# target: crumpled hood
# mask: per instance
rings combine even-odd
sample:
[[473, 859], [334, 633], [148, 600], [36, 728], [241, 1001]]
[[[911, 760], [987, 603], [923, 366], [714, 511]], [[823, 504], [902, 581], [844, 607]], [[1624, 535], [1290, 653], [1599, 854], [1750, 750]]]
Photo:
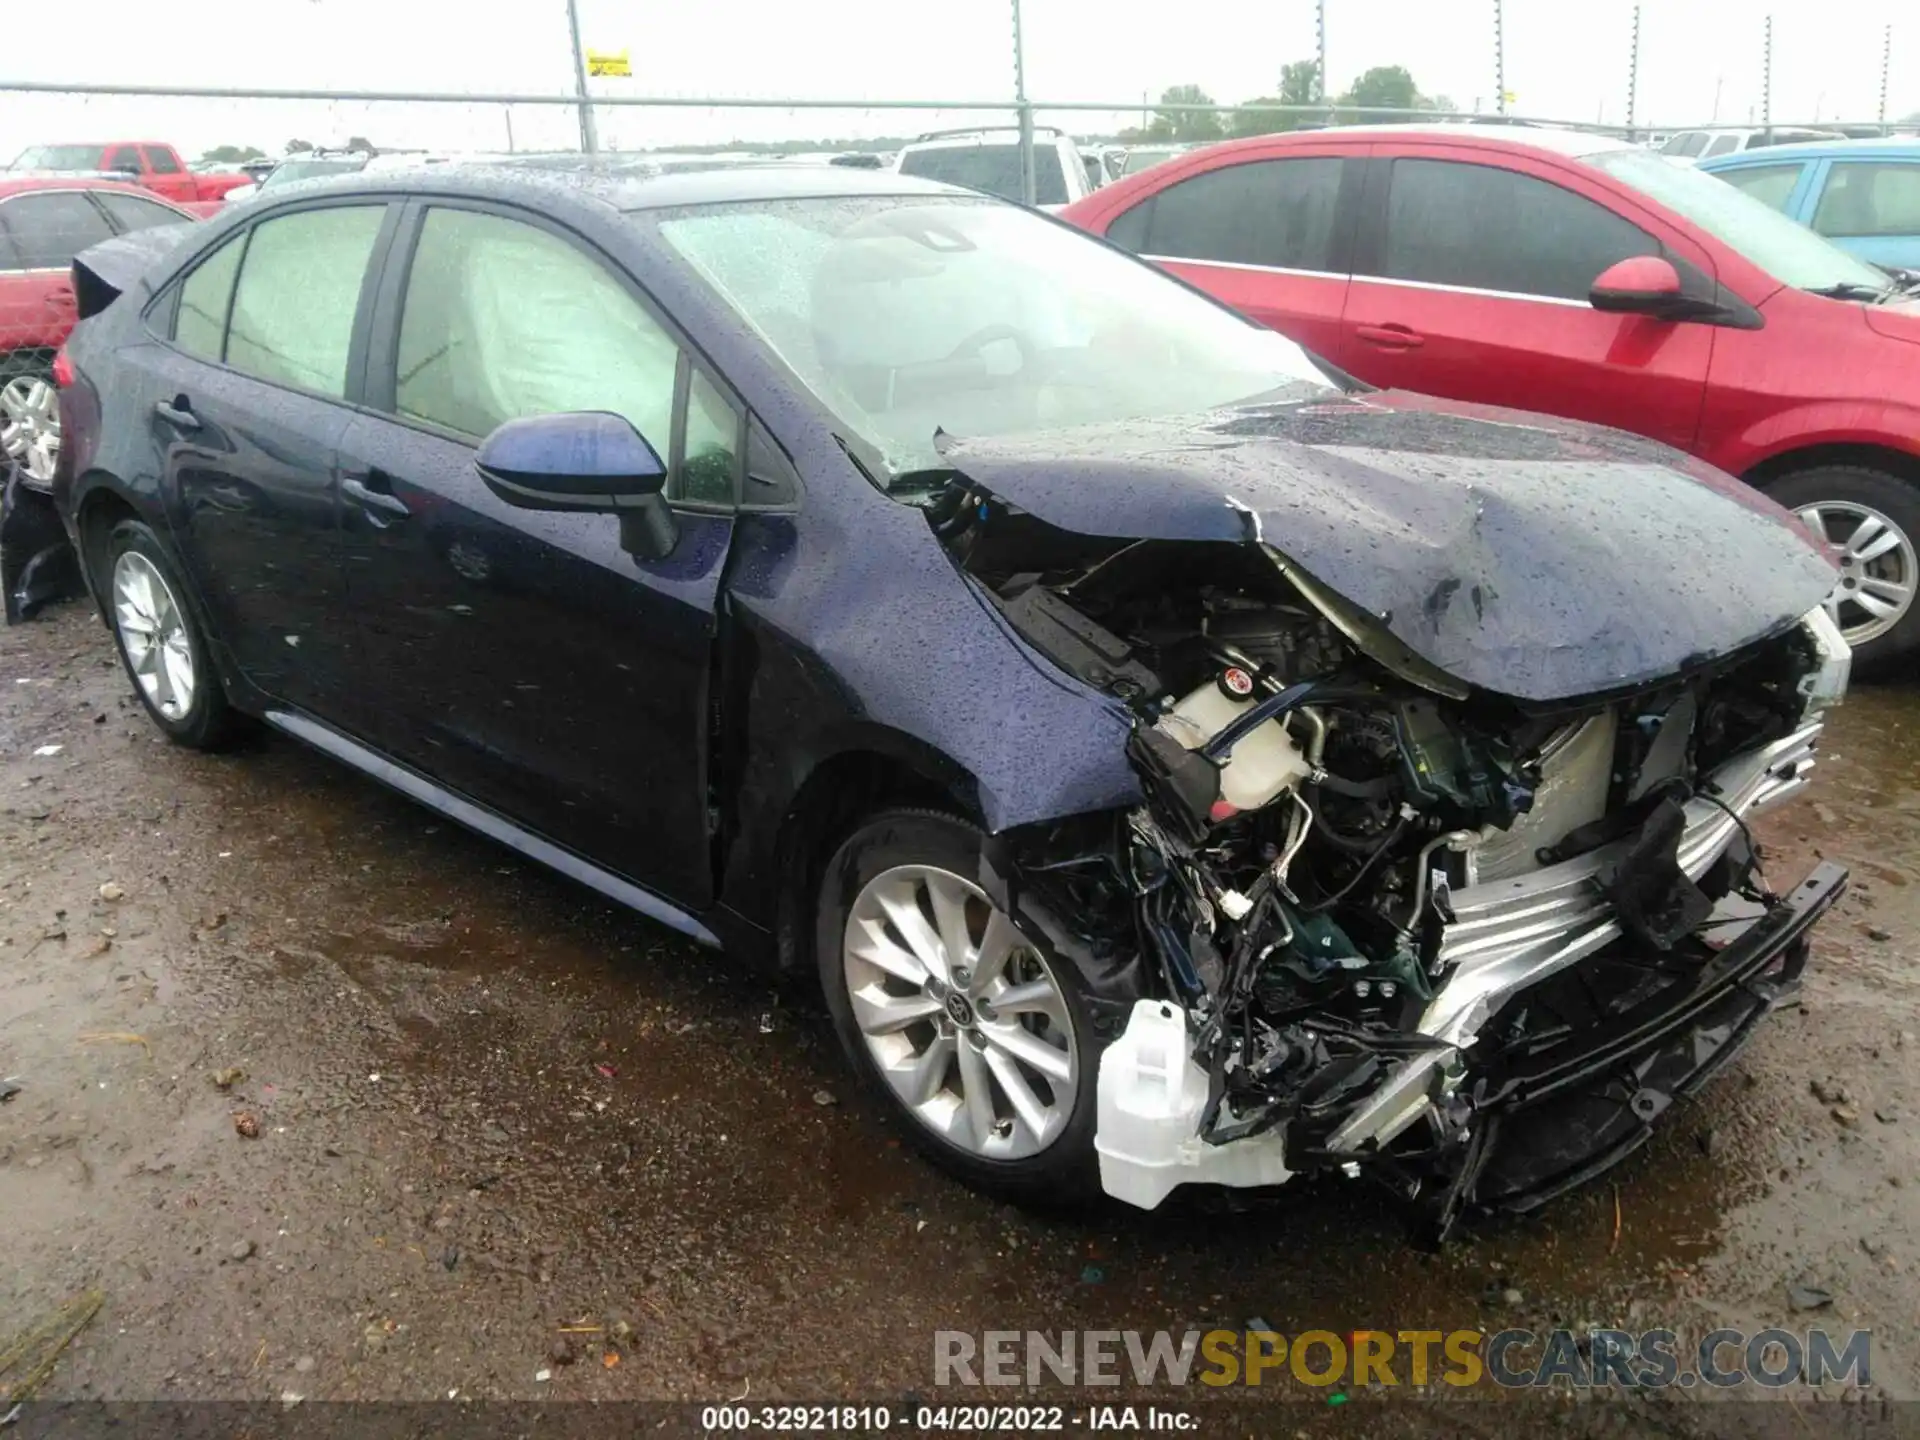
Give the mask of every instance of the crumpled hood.
[[1776, 633], [1819, 604], [1836, 580], [1835, 570], [1794, 517], [1739, 482], [1661, 445], [1607, 429], [1394, 392], [947, 443], [945, 459], [971, 482], [1058, 528], [1102, 537], [1261, 542], [1370, 615], [1423, 660], [1471, 685], [1535, 703], [1571, 699], [1662, 679]]

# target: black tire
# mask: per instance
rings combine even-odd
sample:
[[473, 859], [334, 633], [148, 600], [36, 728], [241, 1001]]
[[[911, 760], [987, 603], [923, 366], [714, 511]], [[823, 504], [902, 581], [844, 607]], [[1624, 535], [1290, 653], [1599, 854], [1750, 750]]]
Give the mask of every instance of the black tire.
[[[213, 661], [207, 639], [174, 560], [149, 526], [134, 518], [124, 518], [113, 525], [94, 560], [97, 588], [126, 673], [151, 720], [173, 742], [196, 750], [217, 751], [230, 747], [248, 729], [246, 719], [229, 704]], [[131, 552], [144, 557], [158, 572], [170, 593], [183, 630], [194, 681], [191, 701], [178, 716], [166, 714], [149, 695], [138, 674], [115, 602], [114, 576], [121, 557]]]
[[[1907, 557], [1920, 556], [1920, 488], [1890, 473], [1864, 466], [1825, 465], [1792, 472], [1766, 485], [1767, 496], [1791, 511], [1822, 503], [1860, 506], [1877, 512], [1904, 535]], [[1920, 643], [1920, 596], [1891, 629], [1855, 647], [1853, 666], [1856, 676], [1882, 676], [1906, 669]], [[1920, 573], [1910, 573], [1909, 582], [1920, 583]]]
[[907, 1105], [885, 1079], [855, 1019], [846, 970], [845, 933], [854, 902], [869, 881], [895, 865], [931, 865], [963, 877], [977, 876], [983, 834], [969, 823], [935, 811], [899, 809], [875, 815], [852, 834], [827, 863], [818, 901], [815, 946], [826, 1004], [849, 1060], [921, 1153], [974, 1188], [1032, 1208], [1076, 1209], [1100, 1194], [1094, 1141], [1099, 1044], [1082, 983], [1073, 965], [1023, 933], [1058, 985], [1070, 1021], [1078, 1071], [1073, 1104], [1068, 1118], [1052, 1142], [1029, 1157], [1002, 1160], [972, 1153], [931, 1130]]

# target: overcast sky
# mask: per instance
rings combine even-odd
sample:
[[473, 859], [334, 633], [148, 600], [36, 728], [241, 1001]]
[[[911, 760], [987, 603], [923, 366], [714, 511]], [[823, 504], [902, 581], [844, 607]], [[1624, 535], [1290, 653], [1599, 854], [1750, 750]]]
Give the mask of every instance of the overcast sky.
[[[16, 79], [337, 89], [561, 93], [572, 87], [564, 0], [173, 0], [59, 0], [56, 45], [15, 47], [0, 74]], [[632, 52], [633, 79], [593, 81], [605, 94], [987, 99], [1012, 91], [1009, 0], [809, 0], [704, 0], [698, 5], [579, 0], [586, 46]], [[1920, 6], [1906, 0], [1643, 0], [1638, 116], [1642, 124], [1746, 120], [1760, 109], [1764, 14], [1774, 15], [1774, 120], [1873, 119], [1878, 111], [1883, 27], [1906, 12], [1894, 35], [1890, 116], [1920, 111]], [[1108, 0], [1025, 0], [1028, 90], [1036, 99], [1132, 101], [1177, 83], [1197, 83], [1224, 102], [1272, 91], [1283, 63], [1314, 54], [1313, 0], [1205, 0], [1131, 7]], [[364, 105], [0, 96], [0, 153], [40, 141], [156, 137], [196, 154], [217, 143], [254, 144], [277, 154], [291, 137], [332, 144], [359, 133], [382, 145], [506, 148], [509, 120], [499, 106]], [[1517, 112], [1583, 121], [1624, 119], [1632, 0], [1505, 0], [1506, 74]], [[1336, 90], [1374, 65], [1407, 65], [1423, 92], [1494, 108], [1493, 0], [1327, 0], [1330, 80]], [[973, 116], [897, 115], [866, 109], [826, 112], [602, 109], [602, 142], [637, 147], [754, 138], [884, 134], [965, 122]], [[517, 106], [511, 139], [521, 148], [571, 145], [578, 132], [570, 111]], [[1124, 116], [1051, 116], [1070, 129], [1109, 130]]]

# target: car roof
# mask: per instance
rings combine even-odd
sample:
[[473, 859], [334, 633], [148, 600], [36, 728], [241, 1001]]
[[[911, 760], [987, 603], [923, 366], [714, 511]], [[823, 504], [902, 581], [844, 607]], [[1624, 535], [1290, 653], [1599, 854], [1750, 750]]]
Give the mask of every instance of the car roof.
[[1905, 160], [1920, 161], [1920, 138], [1906, 136], [1837, 140], [1762, 147], [1731, 155], [1712, 157], [1699, 163], [1699, 169], [1708, 170], [1812, 159], [1866, 157], [1883, 160]]
[[1530, 150], [1574, 158], [1635, 147], [1617, 136], [1531, 126], [1504, 126], [1430, 122], [1422, 123], [1336, 126], [1307, 131], [1284, 132], [1230, 141], [1204, 148], [1210, 152], [1229, 152], [1236, 149], [1259, 149], [1278, 141], [1295, 140], [1304, 144], [1318, 144], [1330, 140], [1374, 141], [1400, 139], [1430, 139], [1468, 147], [1503, 151]]
[[155, 193], [138, 185], [82, 174], [50, 172], [42, 174], [17, 174], [0, 176], [0, 197], [32, 192], [53, 190], [68, 191], [78, 189], [124, 193], [166, 205], [166, 201]]
[[787, 199], [880, 196], [979, 198], [976, 192], [895, 172], [824, 164], [718, 161], [707, 167], [664, 170], [643, 155], [553, 155], [469, 163], [456, 162], [408, 170], [366, 171], [286, 185], [284, 194], [377, 193], [390, 190], [453, 194], [521, 201], [533, 207], [560, 196], [598, 202], [622, 213], [679, 206]]
[[[1015, 127], [984, 127], [977, 130], [946, 132], [926, 136], [901, 146], [902, 152], [939, 148], [1002, 146], [1019, 143], [1020, 131]], [[1063, 131], [1048, 126], [1036, 126], [1035, 131], [1036, 147], [1053, 147], [1066, 137]]]

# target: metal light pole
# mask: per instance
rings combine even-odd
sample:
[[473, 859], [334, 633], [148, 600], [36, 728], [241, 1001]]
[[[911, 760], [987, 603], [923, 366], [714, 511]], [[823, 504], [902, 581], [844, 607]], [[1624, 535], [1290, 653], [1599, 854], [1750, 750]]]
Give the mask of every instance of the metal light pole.
[[[1316, 68], [1314, 98], [1316, 103], [1325, 105], [1327, 97], [1327, 60], [1326, 9], [1325, 0], [1316, 0]], [[1332, 118], [1329, 111], [1328, 122]]]
[[1772, 15], [1765, 16], [1763, 60], [1763, 79], [1761, 125], [1767, 137], [1771, 139], [1771, 67], [1773, 44]]
[[1012, 0], [1015, 97], [1018, 122], [1022, 201], [1029, 206], [1035, 205], [1037, 196], [1034, 154], [1034, 132], [1032, 108], [1027, 99], [1024, 78], [1024, 48], [1020, 0]]
[[1504, 73], [1503, 18], [1503, 0], [1493, 0], [1495, 78], [1496, 82], [1496, 108], [1498, 114], [1505, 115], [1507, 110], [1506, 89]]
[[1884, 134], [1886, 130], [1886, 122], [1892, 35], [1893, 27], [1890, 22], [1885, 28], [1883, 43], [1883, 53], [1880, 83], [1879, 106], [1877, 120]]
[[583, 152], [592, 154], [598, 151], [597, 132], [587, 84], [586, 64], [581, 41], [577, 10], [577, 0], [567, 0], [567, 11], [575, 76], [575, 92], [579, 99], [579, 119], [580, 141]]
[[1637, 88], [1637, 76], [1640, 46], [1641, 8], [1637, 3], [1633, 8], [1626, 104], [1626, 138], [1630, 142], [1635, 140]]

